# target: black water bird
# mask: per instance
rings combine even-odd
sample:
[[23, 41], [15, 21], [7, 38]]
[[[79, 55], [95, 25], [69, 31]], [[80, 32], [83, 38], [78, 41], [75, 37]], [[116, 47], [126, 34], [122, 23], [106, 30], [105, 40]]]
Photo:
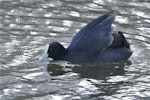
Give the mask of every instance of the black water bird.
[[116, 15], [112, 13], [108, 13], [101, 16], [99, 17], [88, 24], [79, 31], [73, 38], [71, 44], [67, 47], [69, 48], [64, 48], [61, 44], [57, 42], [53, 42], [50, 44], [49, 45], [48, 52], [47, 50], [48, 57], [52, 58], [55, 60], [63, 60], [77, 62], [116, 62], [124, 60], [126, 60], [132, 55], [132, 51], [130, 49], [130, 45], [128, 41], [126, 39], [121, 31], [113, 33], [112, 23], [114, 22], [115, 18]]

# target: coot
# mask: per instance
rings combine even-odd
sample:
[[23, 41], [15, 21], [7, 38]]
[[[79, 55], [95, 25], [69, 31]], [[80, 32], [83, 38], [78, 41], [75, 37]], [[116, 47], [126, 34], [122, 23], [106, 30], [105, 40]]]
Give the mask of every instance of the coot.
[[77, 62], [117, 62], [122, 60], [126, 60], [132, 55], [132, 51], [130, 49], [130, 45], [128, 41], [126, 39], [121, 31], [113, 33], [112, 23], [114, 22], [115, 18], [116, 15], [113, 13], [108, 13], [101, 16], [99, 17], [88, 24], [79, 31], [73, 38], [70, 45], [69, 44], [68, 48], [64, 48], [64, 46], [57, 42], [53, 42], [50, 44], [49, 45], [48, 52], [47, 50], [48, 57], [52, 58], [55, 60], [63, 60]]

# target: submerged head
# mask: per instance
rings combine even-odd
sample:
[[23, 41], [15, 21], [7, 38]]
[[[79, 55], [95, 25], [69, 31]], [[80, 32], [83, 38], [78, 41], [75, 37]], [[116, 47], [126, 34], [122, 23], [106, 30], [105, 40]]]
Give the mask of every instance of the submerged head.
[[67, 51], [60, 43], [56, 42], [52, 42], [49, 46], [48, 51], [47, 50], [48, 57], [53, 58], [55, 60], [62, 60], [63, 58], [67, 53]]

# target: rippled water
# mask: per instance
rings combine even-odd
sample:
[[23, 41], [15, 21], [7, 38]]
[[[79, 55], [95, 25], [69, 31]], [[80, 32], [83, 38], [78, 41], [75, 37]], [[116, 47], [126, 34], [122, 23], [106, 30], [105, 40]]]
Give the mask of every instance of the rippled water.
[[[110, 100], [114, 99], [117, 100], [125, 100], [150, 99], [150, 4], [149, 0], [79, 0], [0, 0], [0, 100], [21, 100], [23, 99], [28, 100], [32, 99], [35, 100], [97, 100], [101, 99]], [[89, 64], [80, 64], [63, 61], [52, 61], [46, 60], [39, 62], [39, 58], [43, 53], [43, 49], [47, 43], [54, 41], [60, 42], [67, 47], [75, 33], [77, 32], [85, 25], [93, 19], [109, 11], [115, 11], [118, 15], [114, 24], [114, 29], [126, 32], [125, 35], [131, 44], [131, 47], [134, 52], [132, 56], [128, 61], [112, 64], [95, 65]]]

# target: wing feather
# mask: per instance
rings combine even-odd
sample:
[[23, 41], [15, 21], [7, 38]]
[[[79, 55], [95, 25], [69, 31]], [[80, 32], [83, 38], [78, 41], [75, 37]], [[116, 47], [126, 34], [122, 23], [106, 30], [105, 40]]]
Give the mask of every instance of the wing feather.
[[95, 53], [99, 51], [101, 51], [107, 47], [111, 44], [113, 40], [112, 33], [113, 28], [112, 27], [112, 23], [114, 22], [115, 18], [115, 14], [111, 13], [108, 13], [94, 20], [84, 27], [76, 34], [72, 40], [72, 41], [69, 47], [68, 48], [68, 49], [73, 50], [78, 50], [83, 51], [89, 53]]

